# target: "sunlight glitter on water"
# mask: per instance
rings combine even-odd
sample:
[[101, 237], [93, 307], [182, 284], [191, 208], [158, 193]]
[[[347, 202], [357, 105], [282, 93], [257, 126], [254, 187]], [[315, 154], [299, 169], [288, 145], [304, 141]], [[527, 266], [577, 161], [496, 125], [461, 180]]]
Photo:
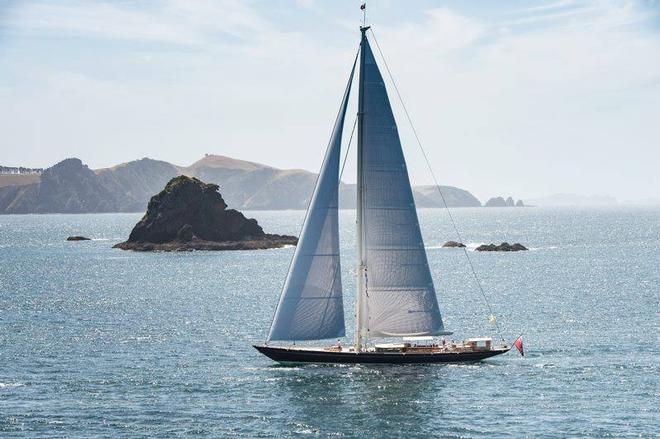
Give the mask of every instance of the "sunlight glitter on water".
[[[658, 348], [648, 337], [657, 332], [657, 299], [660, 295], [660, 210], [623, 208], [606, 210], [523, 209], [519, 210], [454, 209], [462, 234], [469, 243], [519, 242], [539, 250], [517, 254], [470, 255], [507, 339], [525, 334], [526, 357], [512, 353], [477, 364], [412, 366], [278, 366], [258, 353], [251, 344], [264, 342], [293, 248], [253, 252], [197, 252], [185, 254], [148, 254], [124, 252], [111, 248], [114, 241], [93, 241], [77, 246], [63, 241], [72, 229], [93, 238], [126, 237], [140, 214], [87, 215], [0, 216], [0, 436], [22, 435], [59, 437], [204, 435], [249, 437], [306, 435], [356, 437], [498, 436], [656, 436], [660, 434], [655, 407], [657, 398]], [[495, 334], [462, 252], [434, 249], [427, 251], [446, 327], [455, 332], [454, 339]], [[341, 211], [341, 246], [347, 336], [341, 343], [351, 343], [355, 284], [354, 218], [351, 211]], [[304, 212], [251, 212], [269, 233], [297, 234]], [[427, 242], [444, 242], [454, 237], [444, 211], [420, 210], [420, 222]]]

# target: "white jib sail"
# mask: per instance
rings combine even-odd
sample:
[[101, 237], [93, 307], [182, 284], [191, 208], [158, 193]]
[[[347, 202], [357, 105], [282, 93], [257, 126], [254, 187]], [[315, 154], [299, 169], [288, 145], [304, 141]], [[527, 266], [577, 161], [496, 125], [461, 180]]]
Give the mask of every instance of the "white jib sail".
[[355, 67], [354, 63], [330, 141], [316, 185], [303, 227], [285, 283], [269, 334], [268, 340], [311, 340], [344, 337], [345, 331], [339, 249], [338, 208], [339, 171], [341, 158], [341, 141], [346, 110]]

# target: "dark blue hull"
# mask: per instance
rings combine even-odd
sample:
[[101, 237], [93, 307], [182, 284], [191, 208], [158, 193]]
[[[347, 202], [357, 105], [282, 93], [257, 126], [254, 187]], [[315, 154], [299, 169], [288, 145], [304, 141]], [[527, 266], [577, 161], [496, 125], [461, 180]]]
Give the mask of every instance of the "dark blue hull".
[[498, 349], [483, 351], [442, 353], [383, 352], [337, 352], [298, 348], [276, 347], [253, 345], [258, 351], [275, 361], [285, 363], [327, 363], [350, 364], [419, 364], [442, 363], [475, 362], [508, 352], [509, 349]]

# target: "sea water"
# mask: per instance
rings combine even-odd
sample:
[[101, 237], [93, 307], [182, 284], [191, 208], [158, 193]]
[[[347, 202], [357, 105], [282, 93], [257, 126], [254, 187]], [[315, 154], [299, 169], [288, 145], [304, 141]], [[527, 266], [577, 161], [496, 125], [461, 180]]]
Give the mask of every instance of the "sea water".
[[[167, 253], [137, 253], [112, 249], [112, 245], [126, 238], [140, 214], [0, 216], [0, 437], [197, 436], [279, 437], [296, 436], [344, 437], [611, 436], [660, 436], [658, 329], [660, 318], [660, 208], [556, 209], [530, 208], [478, 208], [453, 210], [463, 241], [472, 248], [479, 243], [521, 242], [531, 251], [512, 253], [468, 252], [506, 341], [523, 334], [527, 356], [521, 358], [516, 351], [475, 364], [394, 366], [280, 366], [251, 348], [265, 339], [294, 248], [254, 251]], [[446, 328], [455, 332], [454, 339], [487, 335], [499, 338], [462, 250], [441, 248], [443, 242], [457, 239], [444, 210], [420, 210], [420, 219]], [[348, 345], [352, 336], [355, 286], [354, 211], [341, 211], [344, 297]], [[298, 234], [304, 212], [250, 212], [268, 232]], [[66, 242], [68, 235], [88, 235], [93, 241]]]

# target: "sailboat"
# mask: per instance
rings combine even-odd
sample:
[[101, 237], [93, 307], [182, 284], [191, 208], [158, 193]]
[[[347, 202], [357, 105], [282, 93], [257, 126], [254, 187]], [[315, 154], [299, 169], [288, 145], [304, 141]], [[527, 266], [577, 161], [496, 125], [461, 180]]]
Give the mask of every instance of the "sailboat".
[[[367, 37], [368, 26], [361, 26], [360, 49], [354, 61], [331, 137], [306, 215], [301, 233], [265, 344], [253, 346], [261, 353], [278, 362], [361, 363], [436, 363], [477, 361], [507, 352], [511, 348], [506, 344], [495, 345], [491, 338], [473, 338], [460, 343], [434, 338], [453, 334], [445, 330], [421, 234], [414, 200], [396, 123], [383, 79]], [[345, 330], [339, 246], [338, 197], [340, 174], [342, 133], [355, 70], [359, 63], [357, 159], [357, 276], [355, 340], [353, 346], [314, 346], [295, 342], [334, 339], [345, 337]], [[398, 342], [369, 344], [374, 340], [394, 339]], [[272, 345], [273, 342], [289, 342], [289, 345]]]

